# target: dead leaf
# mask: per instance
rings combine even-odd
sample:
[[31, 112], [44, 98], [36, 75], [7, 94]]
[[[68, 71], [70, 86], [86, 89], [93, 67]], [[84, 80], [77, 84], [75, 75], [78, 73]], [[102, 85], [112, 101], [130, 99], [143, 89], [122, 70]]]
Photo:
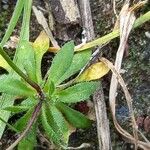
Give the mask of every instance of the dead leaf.
[[[109, 103], [111, 108], [113, 120], [115, 126], [118, 132], [124, 137], [131, 143], [135, 144], [136, 142], [137, 146], [138, 147], [139, 147], [145, 150], [149, 150], [150, 148], [150, 144], [149, 140], [148, 142], [139, 141], [141, 140], [137, 139], [121, 127], [118, 122], [116, 118], [116, 114], [115, 116], [116, 110], [116, 98], [112, 100], [110, 96], [109, 99]], [[128, 105], [129, 110], [131, 119], [132, 121], [133, 127], [135, 127], [137, 131], [137, 127], [136, 122], [134, 116], [134, 112], [132, 106], [132, 99], [127, 87], [123, 79], [113, 64], [108, 60], [104, 58], [99, 59], [106, 64], [111, 70], [116, 78], [117, 78], [117, 80], [120, 84], [122, 88], [125, 95], [126, 100]]]
[[106, 65], [102, 62], [97, 62], [99, 63], [96, 63], [92, 65], [86, 70], [77, 78], [77, 82], [85, 81], [89, 81], [99, 79], [108, 73], [110, 69], [106, 66], [108, 65]]
[[43, 30], [34, 42], [33, 45], [34, 48], [36, 52], [37, 50], [37, 53], [43, 53], [44, 51], [44, 53], [48, 50], [49, 46], [49, 38], [45, 32]]
[[11, 48], [12, 49], [16, 49], [17, 45], [19, 41], [19, 38], [15, 35], [16, 36], [11, 36], [10, 39], [4, 46], [5, 47], [8, 49]]

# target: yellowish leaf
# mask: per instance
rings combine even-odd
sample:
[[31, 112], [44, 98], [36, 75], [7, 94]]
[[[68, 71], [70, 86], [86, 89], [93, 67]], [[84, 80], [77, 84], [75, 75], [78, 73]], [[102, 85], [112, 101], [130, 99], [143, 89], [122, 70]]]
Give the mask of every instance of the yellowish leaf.
[[78, 77], [77, 82], [85, 81], [89, 81], [99, 79], [108, 73], [110, 69], [102, 62], [97, 62], [99, 63], [96, 63], [92, 65], [86, 70]]
[[1, 55], [0, 56], [0, 67], [1, 67], [5, 69], [9, 72], [11, 68], [10, 67], [9, 65]]
[[48, 50], [49, 46], [49, 38], [45, 32], [43, 30], [34, 42], [33, 45], [34, 48], [37, 53], [44, 53]]
[[49, 47], [48, 51], [53, 53], [57, 53], [60, 49], [61, 48], [55, 47]]

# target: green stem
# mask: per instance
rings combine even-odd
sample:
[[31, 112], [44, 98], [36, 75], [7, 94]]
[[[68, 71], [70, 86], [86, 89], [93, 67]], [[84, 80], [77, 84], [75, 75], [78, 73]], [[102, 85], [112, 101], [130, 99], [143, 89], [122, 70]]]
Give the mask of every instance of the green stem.
[[11, 67], [16, 73], [20, 76], [29, 84], [40, 94], [41, 94], [41, 89], [38, 84], [37, 84], [31, 80], [17, 67], [10, 58], [7, 54], [2, 48], [0, 45], [0, 53], [2, 56]]
[[3, 47], [5, 43], [6, 43], [14, 29], [21, 14], [24, 4], [24, 0], [18, 0], [16, 4], [16, 6], [11, 19], [5, 34], [1, 42], [1, 46]]
[[[102, 45], [119, 36], [120, 32], [119, 30], [120, 29], [116, 30], [100, 38], [94, 40], [85, 44], [85, 45], [80, 48], [76, 49], [76, 51], [80, 51], [84, 50], [97, 46]], [[138, 27], [144, 23], [150, 20], [150, 11], [149, 11], [137, 19], [136, 20], [133, 26], [133, 28], [137, 28]]]

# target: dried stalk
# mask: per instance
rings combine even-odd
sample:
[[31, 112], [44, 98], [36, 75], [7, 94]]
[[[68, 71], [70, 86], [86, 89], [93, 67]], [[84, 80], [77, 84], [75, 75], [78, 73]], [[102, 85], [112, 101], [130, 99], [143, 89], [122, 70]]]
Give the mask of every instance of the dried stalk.
[[[94, 94], [93, 98], [96, 115], [97, 127], [98, 139], [99, 145], [99, 149], [104, 150], [109, 150], [110, 148], [110, 138], [109, 123], [107, 117], [106, 107], [104, 97], [103, 90], [100, 81], [100, 86], [99, 90], [97, 90]], [[85, 36], [88, 42], [95, 38], [94, 28], [93, 25], [91, 12], [89, 0], [79, 0], [78, 2], [79, 4], [82, 21], [82, 25], [85, 32]], [[92, 58], [95, 58], [95, 55], [92, 55], [92, 57], [90, 61], [90, 63], [94, 61], [92, 60], [96, 61]], [[99, 54], [101, 48], [99, 47], [97, 50], [99, 51], [95, 53], [97, 54], [97, 53]]]

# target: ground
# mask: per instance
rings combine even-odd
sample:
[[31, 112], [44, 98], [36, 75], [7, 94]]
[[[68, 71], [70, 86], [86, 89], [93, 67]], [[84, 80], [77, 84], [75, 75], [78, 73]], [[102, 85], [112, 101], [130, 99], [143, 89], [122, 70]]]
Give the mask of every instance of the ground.
[[[123, 76], [131, 94], [133, 98], [134, 109], [135, 113], [137, 119], [141, 117], [144, 119], [150, 114], [150, 101], [149, 103], [150, 93], [149, 85], [150, 81], [150, 72], [149, 68], [150, 60], [149, 58], [150, 54], [150, 37], [148, 36], [150, 29], [149, 23], [146, 23], [137, 29], [133, 30], [128, 41], [128, 48], [124, 58], [122, 67], [125, 71]], [[112, 4], [110, 0], [105, 1], [100, 3], [98, 0], [91, 0], [91, 5], [94, 25], [96, 37], [100, 37], [112, 31], [114, 23], [116, 18], [113, 12]], [[71, 135], [70, 142], [70, 146], [78, 146], [83, 143], [90, 143], [93, 147], [89, 149], [97, 150], [98, 148], [97, 136], [96, 131], [96, 126], [94, 122], [92, 127], [86, 131], [80, 130]], [[3, 35], [6, 28], [11, 17], [10, 15], [15, 5], [15, 1], [2, 0], [0, 4], [0, 8], [2, 9], [0, 19], [0, 40]], [[124, 101], [124, 97], [121, 90], [119, 90], [117, 100], [118, 101], [117, 106], [117, 117], [121, 124], [126, 127], [128, 122], [128, 118], [127, 107]], [[120, 139], [120, 134], [119, 136], [114, 128], [112, 121], [110, 121], [111, 135], [112, 145], [113, 149], [122, 150], [129, 149], [133, 149], [132, 145], [128, 144], [122, 139]], [[104, 52], [104, 56], [113, 61], [114, 61], [116, 51], [119, 44], [119, 37], [111, 42], [107, 45]], [[42, 28], [37, 23], [34, 15], [32, 15], [31, 26], [31, 40], [35, 39], [39, 33]], [[108, 100], [108, 91], [110, 80], [110, 74], [102, 80], [105, 96], [106, 104]], [[6, 131], [3, 140], [5, 144], [9, 143], [8, 139], [12, 139], [13, 134]], [[53, 56], [48, 53], [44, 57], [43, 62], [45, 67], [45, 64], [49, 65], [50, 61]], [[144, 13], [149, 10], [150, 6], [148, 4], [145, 6], [136, 13], [137, 16]], [[12, 35], [18, 35], [20, 23], [17, 28]], [[147, 135], [149, 139], [148, 134], [143, 128], [144, 124], [142, 124], [140, 130]], [[122, 1], [118, 1], [117, 12], [121, 6]], [[14, 50], [7, 51], [13, 56]], [[110, 112], [108, 108], [109, 119], [111, 120]], [[42, 71], [45, 72], [46, 68]]]

